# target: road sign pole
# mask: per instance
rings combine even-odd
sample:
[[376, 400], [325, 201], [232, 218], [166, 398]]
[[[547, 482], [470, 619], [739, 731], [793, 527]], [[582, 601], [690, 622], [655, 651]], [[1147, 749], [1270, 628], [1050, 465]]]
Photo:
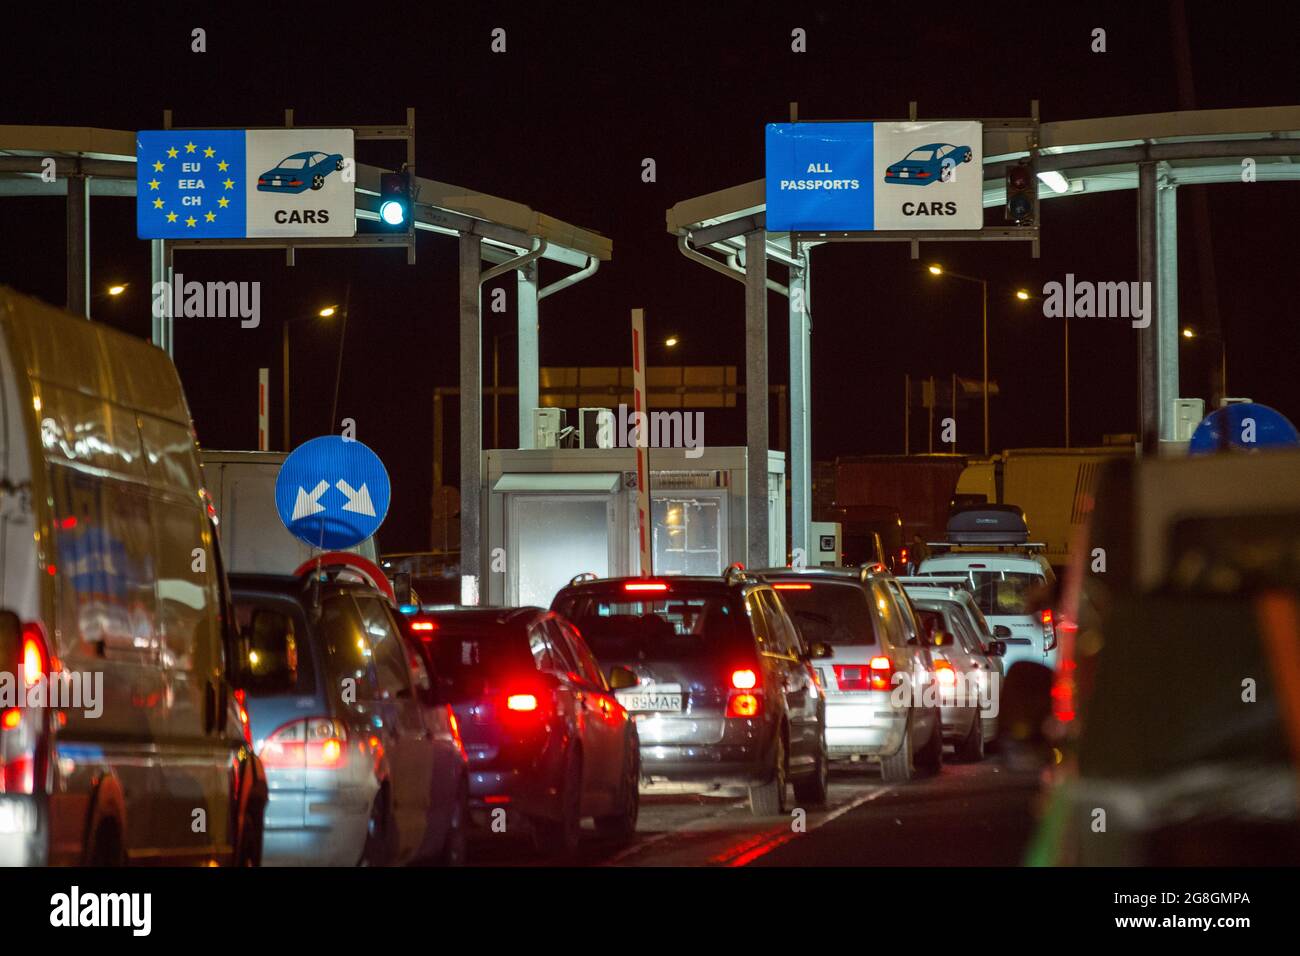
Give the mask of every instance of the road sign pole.
[[632, 333], [632, 357], [635, 419], [638, 423], [636, 447], [637, 471], [637, 523], [639, 547], [639, 568], [641, 576], [647, 577], [653, 574], [652, 541], [652, 530], [650, 520], [650, 505], [648, 448], [649, 413], [646, 402], [644, 313], [643, 309], [633, 309], [631, 313]]
[[258, 368], [258, 417], [257, 446], [259, 451], [269, 451], [269, 410], [268, 406], [269, 398], [269, 368]]

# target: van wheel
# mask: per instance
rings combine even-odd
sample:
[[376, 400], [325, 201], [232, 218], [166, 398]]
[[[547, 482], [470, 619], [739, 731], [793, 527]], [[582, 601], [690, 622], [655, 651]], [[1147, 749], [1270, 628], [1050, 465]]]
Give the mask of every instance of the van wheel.
[[635, 835], [639, 811], [639, 781], [640, 775], [639, 748], [635, 739], [625, 742], [624, 771], [619, 802], [620, 812], [610, 816], [596, 817], [595, 823], [598, 834], [604, 838], [626, 843]]
[[749, 788], [750, 808], [753, 816], [773, 816], [784, 815], [786, 809], [787, 767], [784, 736], [784, 731], [778, 733], [776, 741], [774, 765], [771, 778], [767, 783]]
[[895, 755], [881, 758], [881, 768], [882, 780], [887, 783], [907, 783], [911, 781], [914, 775], [913, 748], [913, 727], [912, 720], [909, 714], [902, 741]]
[[576, 852], [581, 835], [581, 814], [582, 778], [580, 754], [573, 747], [566, 758], [565, 769], [561, 784], [560, 803], [560, 820], [538, 818], [533, 820], [534, 839], [537, 850], [545, 855], [564, 859]]
[[439, 865], [450, 867], [459, 867], [465, 865], [468, 853], [468, 837], [467, 830], [469, 818], [469, 800], [467, 783], [463, 778], [458, 788], [456, 804], [452, 811], [449, 827], [439, 859]]
[[95, 867], [121, 867], [127, 865], [127, 860], [123, 845], [119, 828], [115, 821], [104, 821], [97, 827], [88, 859], [89, 865]]
[[812, 774], [794, 782], [794, 791], [796, 799], [802, 804], [814, 806], [822, 806], [827, 802], [828, 790], [829, 761], [826, 749], [824, 732], [819, 735], [819, 750]]
[[943, 766], [943, 742], [941, 726], [937, 711], [930, 739], [922, 750], [917, 755], [915, 764], [929, 776], [936, 776], [940, 774]]
[[385, 785], [376, 796], [367, 825], [367, 835], [360, 866], [379, 867], [391, 865], [396, 855], [396, 832], [393, 823], [389, 803], [389, 791]]
[[965, 762], [979, 762], [983, 760], [985, 755], [985, 748], [981, 720], [977, 712], [972, 718], [970, 730], [963, 741], [957, 745], [955, 756], [958, 761]]

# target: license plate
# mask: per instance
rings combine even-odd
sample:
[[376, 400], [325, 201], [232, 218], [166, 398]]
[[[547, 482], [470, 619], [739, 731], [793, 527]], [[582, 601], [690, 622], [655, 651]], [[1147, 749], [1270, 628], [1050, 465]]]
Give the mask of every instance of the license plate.
[[618, 693], [618, 700], [628, 711], [635, 712], [655, 711], [660, 712], [680, 712], [683, 708], [683, 697], [682, 692], [642, 691]]
[[899, 178], [909, 178], [909, 172], [905, 171], [901, 171], [899, 174]]

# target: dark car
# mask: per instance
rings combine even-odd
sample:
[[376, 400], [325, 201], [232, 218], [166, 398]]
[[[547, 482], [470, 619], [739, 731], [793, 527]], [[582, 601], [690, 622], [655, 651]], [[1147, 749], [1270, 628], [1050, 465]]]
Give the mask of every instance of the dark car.
[[253, 680], [244, 696], [254, 747], [266, 768], [270, 797], [265, 817], [263, 862], [273, 865], [382, 865], [429, 861], [457, 864], [464, 862], [468, 804], [468, 768], [455, 714], [448, 706], [435, 706], [427, 694], [434, 684], [417, 649], [408, 642], [398, 615], [384, 596], [364, 583], [262, 575], [230, 575], [235, 611], [253, 664], [287, 661], [296, 676], [289, 687], [262, 688]]
[[[478, 811], [507, 810], [530, 821], [539, 851], [563, 857], [577, 848], [582, 818], [593, 817], [600, 836], [625, 840], [634, 835], [639, 809], [639, 754], [636, 728], [615, 696], [585, 642], [566, 620], [539, 607], [512, 609], [465, 608], [408, 612], [409, 627], [425, 648], [436, 677], [438, 695], [453, 706], [469, 758], [471, 807]], [[632, 674], [615, 672], [612, 682], [615, 687], [632, 683]]]
[[951, 171], [959, 163], [971, 162], [973, 155], [970, 146], [956, 146], [944, 143], [932, 143], [915, 148], [899, 161], [887, 167], [884, 182], [893, 184], [924, 185], [945, 180], [945, 167], [949, 170], [947, 178], [951, 177]]
[[274, 168], [258, 176], [257, 189], [262, 192], [300, 193], [308, 189], [317, 190], [322, 189], [326, 178], [331, 172], [343, 170], [343, 158], [341, 154], [318, 151], [305, 151], [288, 156]]
[[723, 577], [576, 579], [557, 593], [552, 606], [576, 626], [606, 669], [632, 671], [636, 684], [616, 691], [620, 701], [634, 716], [640, 740], [642, 776], [648, 782], [697, 784], [710, 789], [746, 787], [754, 815], [785, 814], [788, 782], [793, 781], [796, 797], [805, 805], [826, 801], [828, 765], [824, 727], [824, 701], [809, 660], [830, 652], [828, 647], [806, 648], [775, 592], [762, 582], [733, 568]]

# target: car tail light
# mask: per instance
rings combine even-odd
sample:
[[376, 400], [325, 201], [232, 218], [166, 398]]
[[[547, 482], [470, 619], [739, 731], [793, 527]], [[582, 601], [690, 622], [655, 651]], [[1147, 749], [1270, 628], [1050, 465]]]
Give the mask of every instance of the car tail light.
[[1041, 612], [1041, 622], [1044, 628], [1052, 627], [1053, 623], [1053, 611], [1049, 608], [1044, 608]]
[[15, 794], [32, 794], [34, 790], [35, 772], [35, 758], [31, 753], [24, 753], [13, 757], [5, 758], [0, 757], [0, 793]]
[[446, 710], [448, 721], [448, 726], [453, 742], [463, 758], [467, 758], [467, 754], [461, 734], [458, 720], [454, 710], [451, 705], [446, 705]]
[[347, 732], [341, 723], [325, 717], [314, 717], [289, 722], [276, 729], [264, 742], [260, 755], [265, 768], [314, 769], [342, 769], [347, 763]]
[[870, 662], [870, 674], [871, 690], [886, 690], [891, 688], [894, 671], [892, 662], [887, 656], [874, 656]]
[[435, 621], [424, 619], [426, 620], [415, 620], [410, 623], [410, 627], [413, 632], [424, 634], [430, 633], [438, 629], [438, 625]]
[[[877, 689], [873, 686], [872, 671], [871, 666], [864, 664], [833, 664], [833, 668], [835, 676], [836, 685], [840, 691], [863, 691]], [[888, 662], [888, 657], [882, 659]]]
[[233, 695], [236, 701], [238, 718], [240, 722], [244, 739], [251, 748], [252, 744], [252, 739], [251, 726], [248, 713], [246, 706], [246, 692], [241, 689], [236, 689]]
[[949, 661], [942, 659], [935, 659], [934, 666], [936, 680], [940, 687], [944, 689], [953, 689], [956, 685], [956, 672], [952, 665]]
[[624, 590], [630, 592], [664, 592], [668, 590], [668, 585], [663, 582], [646, 582], [639, 581], [625, 583]]
[[901, 547], [899, 554], [900, 563], [904, 565], [909, 564], [909, 549], [906, 547]]
[[731, 687], [738, 690], [750, 690], [756, 687], [757, 683], [757, 674], [751, 669], [737, 669], [731, 675]]
[[293, 180], [288, 183], [288, 185], [293, 186], [298, 186], [304, 183], [300, 180]]
[[925, 171], [917, 171], [915, 174], [917, 178], [929, 178], [930, 174]]
[[537, 697], [533, 694], [513, 694], [507, 696], [506, 705], [508, 710], [518, 712], [529, 712], [536, 711], [538, 707], [538, 702]]
[[726, 718], [750, 718], [758, 716], [762, 709], [762, 701], [759, 695], [747, 692], [732, 693], [728, 700], [726, 712]]
[[772, 586], [777, 590], [796, 590], [800, 591], [811, 590], [812, 585], [805, 583], [777, 583]]
[[50, 668], [48, 655], [44, 638], [39, 625], [29, 622], [22, 627], [22, 655], [21, 666], [25, 687], [31, 688], [48, 676]]

